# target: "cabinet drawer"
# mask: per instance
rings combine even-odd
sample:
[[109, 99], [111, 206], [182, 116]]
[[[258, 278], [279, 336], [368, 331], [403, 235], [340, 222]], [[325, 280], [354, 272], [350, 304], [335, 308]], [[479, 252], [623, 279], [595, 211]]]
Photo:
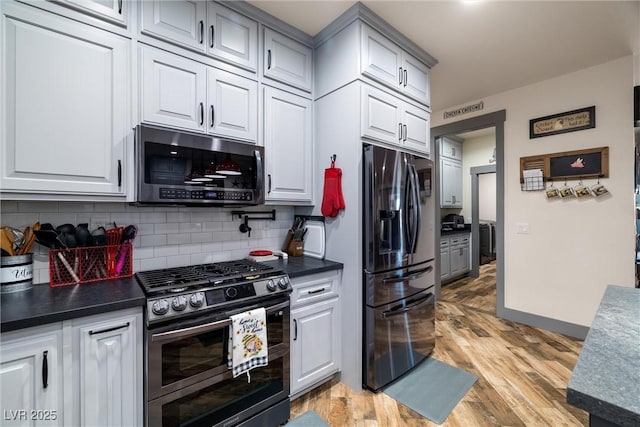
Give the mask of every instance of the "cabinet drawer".
[[460, 242], [460, 237], [451, 237], [450, 240], [450, 246], [458, 245]]
[[440, 247], [443, 248], [447, 248], [449, 245], [449, 238], [444, 238], [440, 240]]
[[292, 279], [291, 306], [294, 307], [304, 304], [320, 301], [333, 297], [339, 296], [338, 282], [338, 272], [331, 272], [329, 273], [324, 273], [307, 276], [300, 278]]

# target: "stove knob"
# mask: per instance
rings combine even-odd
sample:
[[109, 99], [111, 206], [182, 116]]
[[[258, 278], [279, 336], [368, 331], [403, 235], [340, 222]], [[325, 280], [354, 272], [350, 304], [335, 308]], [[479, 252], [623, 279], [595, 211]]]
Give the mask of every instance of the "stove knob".
[[176, 297], [175, 297], [172, 302], [171, 306], [174, 311], [182, 311], [186, 309], [187, 305], [187, 300], [185, 296], [181, 295]]
[[202, 306], [204, 302], [204, 295], [202, 292], [198, 292], [200, 293], [192, 294], [189, 300], [189, 304], [194, 308], [198, 308]]
[[238, 292], [236, 288], [232, 287], [229, 287], [225, 292], [226, 296], [230, 298], [232, 298], [236, 297]]
[[169, 309], [169, 303], [164, 299], [156, 301], [155, 301], [152, 306], [152, 310], [153, 314], [158, 315], [163, 315], [167, 313]]
[[276, 286], [272, 280], [269, 280], [266, 285], [267, 290], [271, 292], [274, 292], [276, 290]]
[[279, 279], [278, 284], [279, 287], [284, 290], [287, 289], [288, 281], [285, 277], [283, 277]]

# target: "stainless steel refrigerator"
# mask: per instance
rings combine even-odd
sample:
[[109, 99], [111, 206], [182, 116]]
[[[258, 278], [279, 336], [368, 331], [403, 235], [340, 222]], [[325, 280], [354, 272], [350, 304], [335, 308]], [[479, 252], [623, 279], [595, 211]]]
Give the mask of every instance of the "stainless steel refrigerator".
[[363, 270], [364, 321], [363, 336], [363, 385], [372, 390], [379, 390], [410, 370], [430, 354], [435, 346], [434, 290], [435, 278], [434, 197], [431, 192], [433, 168], [431, 160], [400, 151], [365, 144], [363, 150], [363, 203]]

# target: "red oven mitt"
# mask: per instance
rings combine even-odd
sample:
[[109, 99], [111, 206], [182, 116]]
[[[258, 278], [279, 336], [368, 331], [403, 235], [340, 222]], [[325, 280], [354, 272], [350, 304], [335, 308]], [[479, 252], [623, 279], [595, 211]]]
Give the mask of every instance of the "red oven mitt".
[[341, 186], [342, 170], [339, 168], [335, 168], [335, 162], [332, 160], [330, 168], [325, 169], [324, 180], [324, 189], [321, 210], [322, 215], [326, 217], [336, 217], [341, 209], [346, 209]]

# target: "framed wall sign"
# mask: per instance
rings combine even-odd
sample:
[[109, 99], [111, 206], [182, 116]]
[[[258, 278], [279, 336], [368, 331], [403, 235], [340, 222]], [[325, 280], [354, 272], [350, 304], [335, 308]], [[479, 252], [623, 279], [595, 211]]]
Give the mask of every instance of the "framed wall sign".
[[595, 118], [595, 106], [584, 108], [534, 119], [530, 120], [530, 139], [564, 133], [577, 131], [591, 128], [595, 128], [596, 123]]

